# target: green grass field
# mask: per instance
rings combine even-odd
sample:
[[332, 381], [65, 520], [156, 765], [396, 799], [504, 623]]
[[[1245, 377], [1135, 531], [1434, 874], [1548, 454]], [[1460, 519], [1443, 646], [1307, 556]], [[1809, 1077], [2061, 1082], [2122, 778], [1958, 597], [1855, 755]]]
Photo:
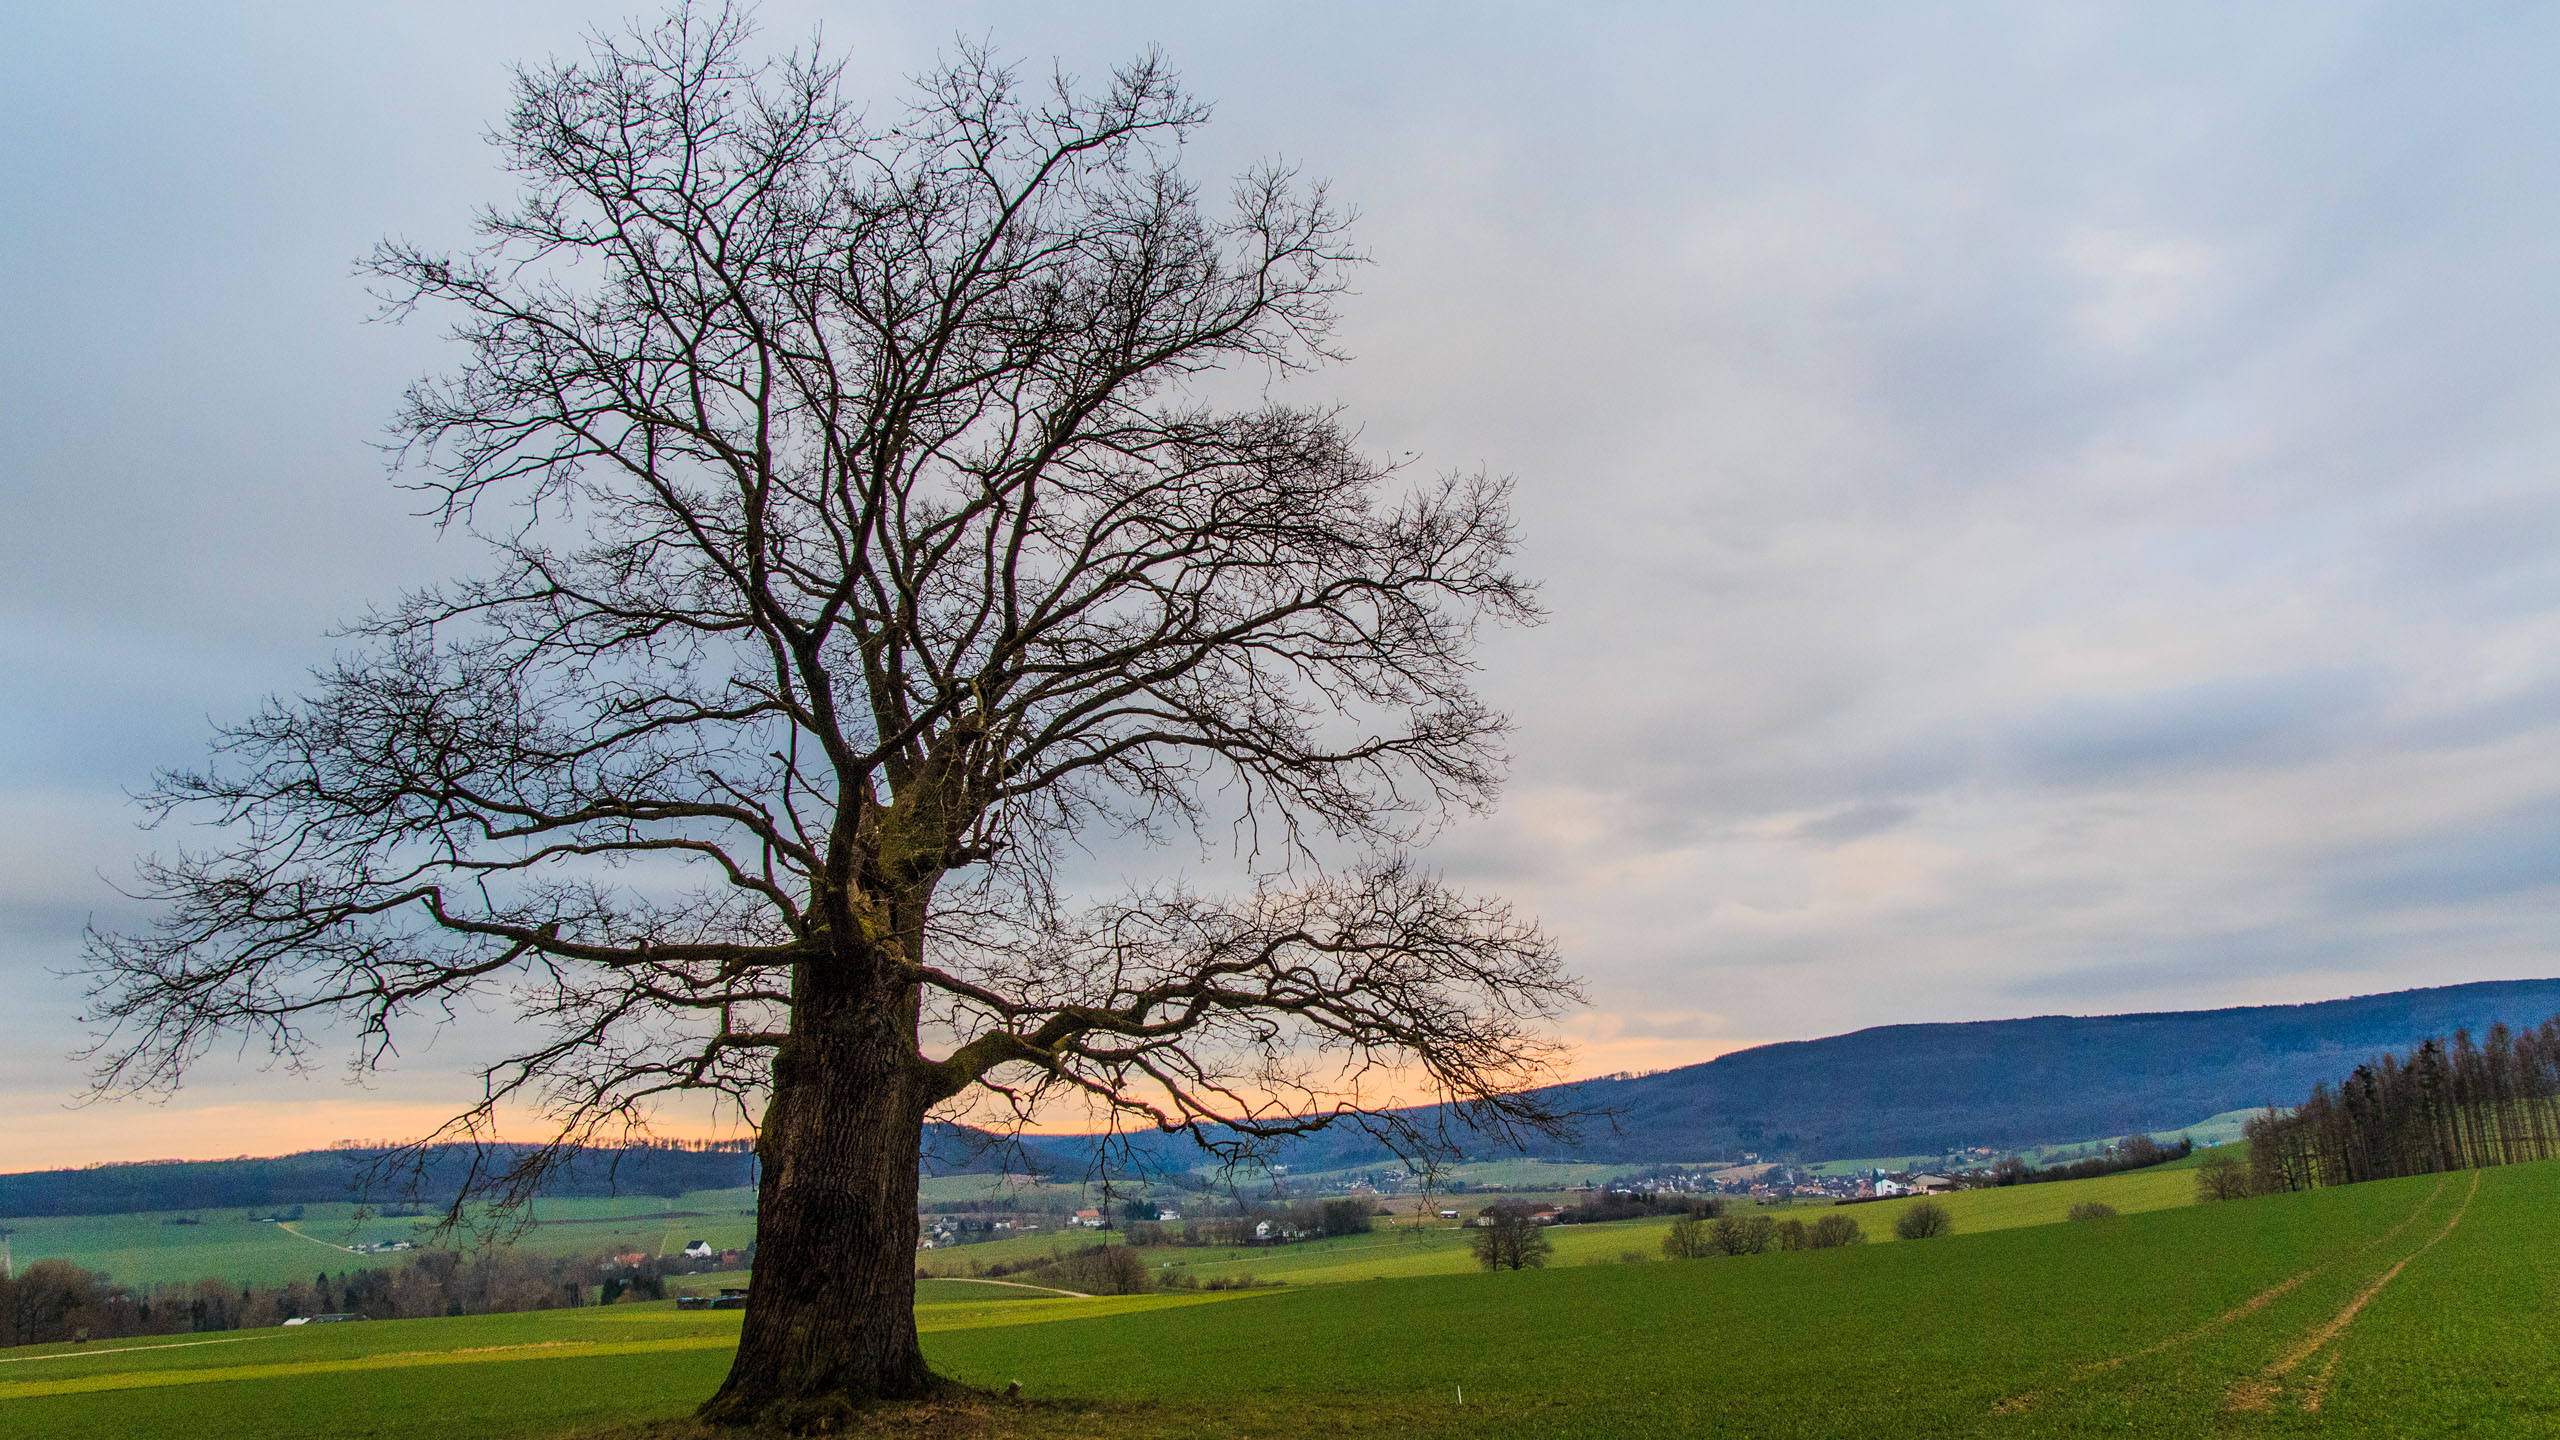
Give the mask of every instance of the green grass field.
[[[430, 1218], [360, 1218], [353, 1204], [310, 1205], [292, 1225], [256, 1224], [253, 1211], [231, 1208], [103, 1216], [3, 1218], [17, 1265], [44, 1259], [64, 1259], [128, 1285], [190, 1282], [209, 1277], [270, 1285], [327, 1271], [393, 1267], [406, 1261], [406, 1253], [355, 1253], [346, 1247], [422, 1239]], [[742, 1188], [663, 1196], [545, 1199], [530, 1212], [535, 1224], [512, 1242], [543, 1253], [578, 1253], [630, 1248], [671, 1255], [697, 1237], [724, 1249], [743, 1246], [754, 1236], [753, 1191]], [[191, 1226], [165, 1223], [181, 1216], [201, 1221]]]
[[[2096, 1223], [2032, 1224], [2029, 1205], [2063, 1205], [2152, 1175], [1960, 1195], [1976, 1224], [1942, 1240], [1708, 1261], [1588, 1264], [1492, 1275], [1456, 1271], [1318, 1285], [1319, 1266], [1285, 1289], [1077, 1300], [928, 1281], [917, 1311], [936, 1367], [989, 1389], [1019, 1380], [1031, 1403], [926, 1416], [925, 1433], [986, 1435], [1813, 1436], [1851, 1435], [2492, 1436], [2560, 1432], [2560, 1250], [2546, 1238], [2560, 1206], [2560, 1162], [2206, 1206], [2167, 1204]], [[0, 1354], [0, 1437], [170, 1435], [456, 1440], [598, 1432], [675, 1420], [718, 1383], [738, 1317], [649, 1306], [260, 1331]], [[1646, 1226], [1583, 1226], [1559, 1236], [1602, 1253]]]

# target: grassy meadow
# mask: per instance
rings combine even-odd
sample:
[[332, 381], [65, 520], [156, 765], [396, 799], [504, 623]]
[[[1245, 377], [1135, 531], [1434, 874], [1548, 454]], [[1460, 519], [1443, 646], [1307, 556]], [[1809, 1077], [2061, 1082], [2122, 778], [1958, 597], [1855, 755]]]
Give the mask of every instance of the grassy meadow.
[[[981, 1388], [1021, 1382], [1027, 1403], [973, 1402], [878, 1420], [875, 1432], [1002, 1436], [1831, 1436], [1849, 1434], [2018, 1436], [2497, 1435], [2560, 1433], [2560, 1250], [2546, 1239], [2560, 1202], [2560, 1162], [2209, 1205], [2125, 1206], [2128, 1182], [2187, 1176], [2176, 1170], [1951, 1197], [1960, 1230], [1943, 1239], [1866, 1246], [1691, 1262], [1572, 1263], [1566, 1245], [1604, 1262], [1655, 1228], [1641, 1222], [1564, 1230], [1550, 1269], [1489, 1275], [1455, 1268], [1354, 1278], [1350, 1252], [1278, 1289], [1072, 1300], [951, 1278], [925, 1282], [917, 1312], [935, 1366]], [[687, 1434], [681, 1416], [718, 1382], [738, 1316], [653, 1304], [506, 1316], [293, 1328], [0, 1354], [0, 1436], [186, 1435], [454, 1440], [521, 1436]], [[2035, 1224], [2035, 1208], [2103, 1197], [2128, 1213], [2098, 1222]]]
[[[127, 1285], [186, 1283], [209, 1277], [269, 1285], [318, 1273], [403, 1264], [406, 1252], [358, 1253], [348, 1247], [424, 1241], [435, 1217], [385, 1217], [349, 1204], [308, 1204], [300, 1220], [284, 1224], [260, 1223], [253, 1217], [270, 1212], [229, 1208], [113, 1215], [5, 1218], [14, 1260], [20, 1266], [44, 1259], [63, 1259]], [[754, 1191], [740, 1188], [662, 1196], [551, 1198], [535, 1202], [529, 1216], [533, 1224], [512, 1242], [545, 1254], [634, 1248], [670, 1256], [694, 1238], [707, 1239], [720, 1248], [743, 1247], [754, 1235]]]

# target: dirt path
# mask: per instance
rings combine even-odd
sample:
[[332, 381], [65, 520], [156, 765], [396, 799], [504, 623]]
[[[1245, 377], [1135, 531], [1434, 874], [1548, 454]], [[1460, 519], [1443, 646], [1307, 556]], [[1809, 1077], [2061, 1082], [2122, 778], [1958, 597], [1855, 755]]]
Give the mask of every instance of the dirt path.
[[279, 1229], [315, 1244], [345, 1253], [366, 1253], [357, 1250], [353, 1247], [340, 1245], [311, 1236], [294, 1228], [293, 1222], [278, 1222]]

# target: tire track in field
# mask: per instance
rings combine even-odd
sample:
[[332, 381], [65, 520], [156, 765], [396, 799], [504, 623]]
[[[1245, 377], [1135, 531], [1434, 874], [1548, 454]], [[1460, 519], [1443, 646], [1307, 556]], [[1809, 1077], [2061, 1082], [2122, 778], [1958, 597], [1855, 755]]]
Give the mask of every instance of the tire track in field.
[[2311, 1391], [2305, 1396], [2301, 1407], [2305, 1413], [2316, 1413], [2321, 1409], [2339, 1361], [2341, 1351], [2332, 1350], [2327, 1360], [2315, 1377]]
[[2440, 1198], [2448, 1180], [2442, 1178], [2408, 1214], [2384, 1233], [2342, 1255], [2334, 1255], [2299, 1271], [2220, 1315], [2193, 1328], [2131, 1352], [2089, 1364], [2082, 1369], [2079, 1378], [2087, 1378], [2149, 1356], [2199, 1340], [2260, 1311], [2310, 1279], [2345, 1260], [2358, 1258], [2392, 1242]]
[[[2189, 1329], [2131, 1351], [2073, 1367], [2071, 1380], [2084, 1382], [2124, 1365], [2195, 1342], [2261, 1311], [2312, 1278], [2342, 1261], [2361, 1256], [2394, 1240], [2434, 1204], [2449, 1181], [2442, 1177], [2408, 1214], [2382, 1234], [2341, 1255], [2333, 1255], [2287, 1277], [2228, 1310]], [[2028, 1392], [2002, 1399], [1991, 1408], [1994, 1415], [2020, 1414], [2046, 1399], [2046, 1392]]]
[[[2296, 1343], [2264, 1368], [2258, 1377], [2233, 1384], [2224, 1407], [2229, 1410], [2263, 1410], [2271, 1408], [2282, 1389], [2283, 1379], [2307, 1360], [2340, 1338], [2363, 1310], [2411, 1262], [2448, 1237], [2461, 1222], [2478, 1190], [2483, 1172], [2474, 1169], [2468, 1189], [2450, 1217], [2438, 1231], [2364, 1287], [2334, 1316], [2307, 1332]], [[2324, 1397], [2338, 1358], [2334, 1351], [2301, 1404], [2305, 1410], [2316, 1410]]]

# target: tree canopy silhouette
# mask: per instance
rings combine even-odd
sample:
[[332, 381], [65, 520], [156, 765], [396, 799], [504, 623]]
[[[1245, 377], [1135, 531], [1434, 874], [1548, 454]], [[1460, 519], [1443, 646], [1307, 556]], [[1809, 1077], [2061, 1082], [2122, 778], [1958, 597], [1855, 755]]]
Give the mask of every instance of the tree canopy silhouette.
[[[488, 1137], [504, 1115], [540, 1113], [557, 1148], [630, 1129], [679, 1092], [726, 1095], [760, 1122], [759, 1246], [741, 1348], [709, 1415], [736, 1421], [933, 1390], [911, 1316], [918, 1135], [928, 1116], [1024, 1117], [1063, 1099], [1230, 1152], [1349, 1118], [1426, 1149], [1462, 1126], [1553, 1131], [1565, 1118], [1525, 1091], [1551, 1072], [1547, 1024], [1578, 997], [1548, 938], [1499, 902], [1453, 891], [1407, 857], [1448, 814], [1492, 801], [1505, 726], [1470, 684], [1478, 627], [1534, 620], [1501, 481], [1408, 478], [1364, 454], [1338, 412], [1233, 396], [1237, 369], [1271, 375], [1322, 364], [1349, 249], [1324, 189], [1266, 165], [1211, 206], [1177, 168], [1181, 142], [1208, 114], [1151, 55], [1089, 90], [1062, 76], [1035, 86], [974, 48], [934, 70], [889, 124], [865, 118], [816, 49], [759, 59], [740, 13], [686, 10], [520, 74], [497, 142], [523, 187], [461, 254], [386, 242], [368, 264], [391, 306], [454, 316], [460, 368], [411, 390], [398, 420], [407, 476], [441, 523], [486, 545], [486, 568], [373, 613], [309, 691], [224, 732], [207, 769], [163, 777], [154, 802], [215, 821], [212, 843], [145, 867], [164, 918], [150, 933], [93, 937], [100, 1086], [172, 1087], [211, 1044], [244, 1035], [293, 1060], [337, 1032], [372, 1066], [405, 1034], [495, 996], [538, 1033], [439, 1139]], [[1056, 879], [1062, 853], [1131, 836], [1214, 846], [1228, 836], [1251, 877], [1222, 897], [1170, 882], [1079, 902]], [[491, 1151], [496, 1193], [530, 1194], [554, 1149]]]

